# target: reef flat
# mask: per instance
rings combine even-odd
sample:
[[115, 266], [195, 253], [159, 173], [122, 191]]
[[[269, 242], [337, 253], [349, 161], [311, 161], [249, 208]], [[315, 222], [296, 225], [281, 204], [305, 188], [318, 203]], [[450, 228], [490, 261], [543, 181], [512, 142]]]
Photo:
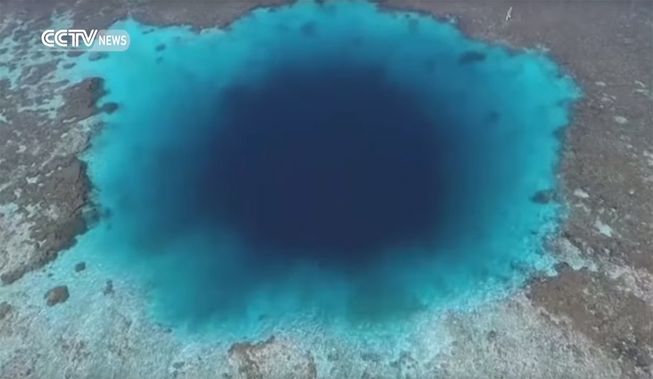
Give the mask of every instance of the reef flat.
[[[567, 133], [559, 173], [562, 183], [554, 195], [569, 205], [569, 214], [560, 234], [551, 239], [551, 251], [560, 262], [557, 275], [538, 277], [506, 299], [489, 301], [463, 312], [434, 313], [409, 339], [412, 345], [394, 348], [365, 341], [349, 344], [332, 334], [317, 331], [303, 338], [283, 333], [250, 341], [190, 341], [151, 320], [142, 288], [126, 277], [104, 277], [105, 267], [90, 260], [77, 272], [78, 257], [72, 249], [42, 271], [23, 274], [55, 256], [81, 228], [63, 229], [83, 211], [88, 188], [84, 165], [75, 160], [104, 116], [87, 117], [101, 111], [95, 101], [102, 92], [101, 80], [86, 80], [72, 86], [63, 82], [58, 70], [89, 57], [35, 56], [38, 60], [6, 65], [4, 58], [16, 53], [32, 56], [29, 48], [15, 42], [29, 40], [31, 34], [5, 18], [1, 34], [7, 47], [1, 58], [9, 79], [2, 82], [4, 93], [10, 94], [2, 104], [3, 133], [9, 133], [1, 155], [9, 179], [3, 187], [2, 238], [4, 243], [2, 273], [13, 271], [0, 293], [3, 347], [0, 357], [2, 375], [17, 377], [119, 375], [125, 377], [213, 377], [216, 373], [238, 377], [379, 377], [476, 376], [489, 372], [504, 376], [645, 377], [651, 372], [651, 236], [650, 159], [651, 149], [650, 72], [644, 63], [650, 60], [650, 27], [651, 7], [641, 2], [590, 6], [568, 3], [514, 5], [511, 19], [505, 20], [509, 5], [437, 3], [415, 8], [456, 22], [466, 33], [491, 41], [502, 40], [514, 46], [546, 50], [580, 83], [584, 96], [576, 107], [576, 115]], [[133, 5], [131, 13], [139, 22], [161, 25], [192, 24], [199, 28], [223, 25], [258, 4], [226, 3], [209, 11], [205, 5], [189, 5], [182, 13], [162, 5]], [[63, 19], [81, 26], [91, 23], [111, 24], [125, 13], [99, 12], [91, 2]], [[29, 17], [46, 16], [39, 22], [49, 24], [53, 9], [33, 2]], [[54, 88], [66, 88], [66, 101], [56, 101], [43, 94]], [[25, 11], [7, 3], [3, 9], [25, 19]], [[64, 244], [44, 250], [42, 243], [59, 238]], [[603, 22], [572, 22], [590, 16]], [[401, 9], [414, 7], [411, 2], [400, 2]], [[35, 234], [47, 227], [52, 231], [43, 235]], [[41, 125], [30, 130], [19, 125]], [[537, 201], [546, 201], [546, 194], [540, 194]], [[54, 350], [48, 341], [58, 341]]]

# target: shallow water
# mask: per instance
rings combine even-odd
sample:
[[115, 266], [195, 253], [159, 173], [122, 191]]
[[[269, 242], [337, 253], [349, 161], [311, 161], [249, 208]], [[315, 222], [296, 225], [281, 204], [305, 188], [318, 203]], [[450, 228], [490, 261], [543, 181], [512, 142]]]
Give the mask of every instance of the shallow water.
[[577, 96], [575, 86], [549, 58], [534, 52], [516, 52], [466, 38], [454, 26], [417, 14], [379, 11], [374, 5], [356, 2], [320, 4], [301, 2], [291, 6], [256, 10], [225, 29], [196, 33], [184, 27], [150, 27], [128, 19], [113, 26], [130, 31], [130, 51], [79, 64], [73, 76], [103, 76], [109, 94], [102, 101], [119, 103], [118, 111], [106, 117], [105, 127], [86, 156], [102, 218], [73, 248], [125, 275], [137, 278], [149, 292], [156, 318], [174, 326], [232, 331], [248, 336], [282, 325], [337, 329], [344, 333], [356, 325], [375, 325], [384, 330], [402, 330], [416, 314], [457, 307], [504, 293], [522, 283], [531, 272], [551, 263], [542, 247], [542, 236], [556, 227], [561, 206], [533, 202], [535, 192], [554, 188], [559, 141], [554, 134], [567, 123], [570, 102]]

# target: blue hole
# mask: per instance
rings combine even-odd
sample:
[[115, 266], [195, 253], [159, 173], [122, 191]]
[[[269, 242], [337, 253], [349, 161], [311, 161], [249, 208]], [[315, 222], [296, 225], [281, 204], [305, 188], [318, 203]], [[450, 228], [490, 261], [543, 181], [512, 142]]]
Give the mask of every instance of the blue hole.
[[380, 11], [375, 5], [357, 2], [327, 3], [300, 2], [291, 6], [257, 10], [232, 24], [226, 31], [210, 30], [199, 34], [182, 27], [151, 28], [130, 20], [114, 25], [131, 33], [131, 50], [81, 65], [79, 73], [104, 77], [108, 93], [104, 100], [119, 103], [87, 157], [97, 202], [107, 215], [77, 245], [149, 287], [157, 317], [173, 324], [218, 325], [247, 334], [266, 324], [281, 325], [292, 319], [333, 326], [332, 320], [398, 322], [420, 312], [454, 306], [514, 288], [547, 262], [541, 239], [558, 222], [560, 206], [553, 202], [533, 201], [537, 193], [554, 189], [559, 141], [554, 134], [567, 123], [569, 103], [577, 97], [576, 87], [548, 58], [533, 52], [518, 52], [466, 38], [453, 26], [421, 15]]

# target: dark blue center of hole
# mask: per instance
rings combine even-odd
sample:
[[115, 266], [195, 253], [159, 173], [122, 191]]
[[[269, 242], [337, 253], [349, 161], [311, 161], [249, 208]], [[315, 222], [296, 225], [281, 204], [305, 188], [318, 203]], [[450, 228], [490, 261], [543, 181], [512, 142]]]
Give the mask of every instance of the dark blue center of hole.
[[255, 251], [303, 257], [323, 263], [364, 262], [386, 248], [429, 243], [443, 218], [441, 203], [449, 198], [443, 192], [448, 178], [444, 176], [448, 139], [437, 135], [437, 130], [412, 93], [387, 81], [381, 70], [363, 67], [342, 69], [326, 67], [309, 70], [294, 67], [275, 71], [256, 86], [239, 86], [228, 89], [219, 107], [223, 112], [216, 121], [215, 132], [199, 144], [199, 170], [192, 185], [197, 192], [193, 198], [198, 211], [203, 217], [233, 230]]

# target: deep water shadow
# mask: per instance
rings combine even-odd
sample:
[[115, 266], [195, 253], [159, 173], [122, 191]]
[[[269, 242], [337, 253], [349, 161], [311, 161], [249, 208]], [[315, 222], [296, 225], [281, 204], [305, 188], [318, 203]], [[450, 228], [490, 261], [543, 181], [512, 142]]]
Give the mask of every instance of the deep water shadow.
[[237, 233], [252, 251], [274, 251], [273, 255], [255, 256], [258, 261], [302, 258], [321, 263], [347, 266], [373, 260], [375, 255], [388, 248], [432, 242], [439, 225], [449, 221], [446, 204], [452, 201], [451, 185], [456, 179], [449, 174], [455, 171], [456, 158], [453, 154], [453, 141], [435, 123], [451, 121], [430, 119], [422, 108], [422, 102], [410, 91], [388, 82], [379, 67], [358, 67], [344, 64], [339, 67], [327, 65], [310, 68], [288, 67], [273, 72], [260, 84], [231, 89], [222, 98], [220, 118], [215, 120], [214, 134], [205, 136], [196, 149], [193, 175], [188, 183], [195, 191], [193, 206], [204, 222], [226, 225]]

